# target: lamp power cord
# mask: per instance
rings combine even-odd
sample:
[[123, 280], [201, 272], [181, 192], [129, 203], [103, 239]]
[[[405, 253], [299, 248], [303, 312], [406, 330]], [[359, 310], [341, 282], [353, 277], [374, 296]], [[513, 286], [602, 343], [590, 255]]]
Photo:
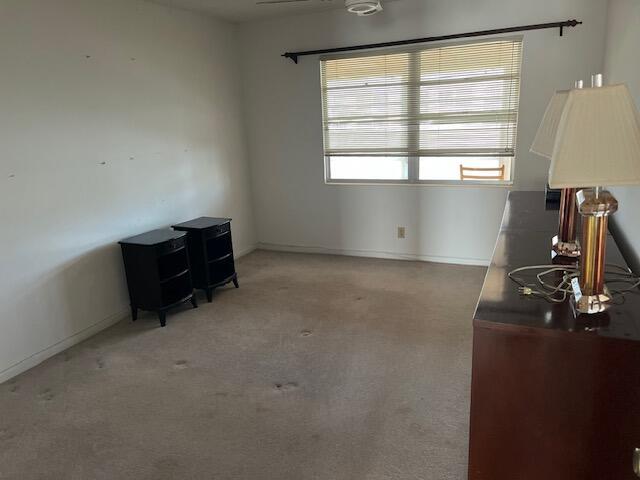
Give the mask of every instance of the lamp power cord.
[[[522, 296], [529, 297], [542, 298], [551, 303], [564, 303], [573, 292], [571, 281], [579, 276], [579, 269], [575, 267], [554, 265], [532, 265], [516, 268], [508, 273], [508, 277], [519, 286], [518, 291]], [[617, 288], [609, 288], [610, 294], [621, 301], [626, 293], [637, 292], [640, 285], [640, 277], [634, 274], [629, 268], [614, 264], [606, 265], [605, 274], [605, 280], [608, 285], [621, 285]], [[524, 277], [529, 273], [528, 279]], [[549, 278], [553, 275], [554, 279]]]

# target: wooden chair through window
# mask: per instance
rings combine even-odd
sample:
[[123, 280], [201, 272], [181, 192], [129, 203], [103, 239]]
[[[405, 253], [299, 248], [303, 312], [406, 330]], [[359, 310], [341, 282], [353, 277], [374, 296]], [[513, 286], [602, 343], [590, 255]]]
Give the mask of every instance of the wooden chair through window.
[[478, 167], [465, 167], [464, 165], [460, 165], [460, 180], [464, 181], [465, 180], [504, 180], [505, 170], [505, 166], [487, 168], [485, 167], [480, 168]]

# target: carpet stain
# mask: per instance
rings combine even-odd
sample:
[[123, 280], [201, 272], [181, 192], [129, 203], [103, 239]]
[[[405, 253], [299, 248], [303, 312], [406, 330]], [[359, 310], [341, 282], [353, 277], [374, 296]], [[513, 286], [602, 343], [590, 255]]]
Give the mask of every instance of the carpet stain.
[[312, 335], [313, 333], [312, 331], [308, 330], [302, 330], [300, 334], [301, 337], [308, 337]]
[[51, 389], [45, 389], [38, 394], [38, 398], [42, 401], [51, 401], [55, 396]]
[[154, 462], [154, 466], [159, 470], [174, 469], [178, 467], [179, 463], [176, 459], [172, 458], [164, 458]]
[[96, 361], [96, 368], [98, 369], [102, 369], [105, 367], [105, 363], [103, 359], [99, 358]]
[[174, 367], [174, 368], [179, 369], [185, 369], [189, 367], [189, 365], [187, 361], [185, 360], [179, 360], [175, 362]]
[[11, 440], [12, 439], [16, 437], [16, 434], [6, 429], [0, 429], [0, 440], [5, 441]]
[[287, 392], [295, 390], [299, 388], [299, 384], [295, 382], [290, 382], [285, 384], [277, 383], [274, 387], [276, 391], [285, 392]]
[[407, 415], [412, 413], [413, 411], [412, 407], [404, 406], [396, 409], [396, 413], [402, 415]]
[[424, 426], [417, 423], [412, 423], [409, 428], [410, 433], [414, 436], [417, 437], [425, 437], [428, 435], [428, 431]]

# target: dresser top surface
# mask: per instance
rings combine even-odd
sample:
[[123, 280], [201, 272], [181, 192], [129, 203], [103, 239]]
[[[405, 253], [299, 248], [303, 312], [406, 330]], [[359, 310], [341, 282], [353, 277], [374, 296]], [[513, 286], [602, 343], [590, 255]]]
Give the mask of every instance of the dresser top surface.
[[175, 225], [172, 227], [181, 230], [202, 230], [217, 226], [223, 225], [228, 223], [232, 220], [229, 218], [201, 217], [186, 222]]
[[[516, 268], [533, 265], [547, 265], [551, 263], [551, 238], [557, 233], [558, 211], [545, 210], [544, 192], [511, 192], [506, 205], [502, 225], [474, 317], [475, 323], [487, 327], [539, 328], [549, 331], [579, 332], [583, 334], [636, 340], [640, 340], [640, 296], [639, 291], [618, 298], [606, 313], [594, 316], [582, 315], [575, 317], [568, 301], [558, 304], [552, 304], [543, 299], [523, 297], [518, 293], [518, 285], [508, 278], [508, 273]], [[613, 238], [609, 234], [607, 244], [607, 264], [627, 265]]]
[[123, 245], [134, 245], [151, 246], [161, 244], [170, 240], [178, 239], [184, 237], [187, 233], [168, 229], [158, 229], [121, 240], [119, 243]]

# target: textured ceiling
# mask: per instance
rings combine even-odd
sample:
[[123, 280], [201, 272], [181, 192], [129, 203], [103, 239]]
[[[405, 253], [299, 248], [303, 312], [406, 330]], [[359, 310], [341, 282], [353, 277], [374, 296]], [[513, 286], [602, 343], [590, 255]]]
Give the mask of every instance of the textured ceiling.
[[261, 18], [275, 17], [322, 11], [332, 9], [344, 9], [344, 0], [310, 0], [292, 3], [269, 5], [256, 5], [257, 0], [149, 0], [155, 3], [181, 8], [204, 12], [229, 21], [238, 22], [253, 20]]

